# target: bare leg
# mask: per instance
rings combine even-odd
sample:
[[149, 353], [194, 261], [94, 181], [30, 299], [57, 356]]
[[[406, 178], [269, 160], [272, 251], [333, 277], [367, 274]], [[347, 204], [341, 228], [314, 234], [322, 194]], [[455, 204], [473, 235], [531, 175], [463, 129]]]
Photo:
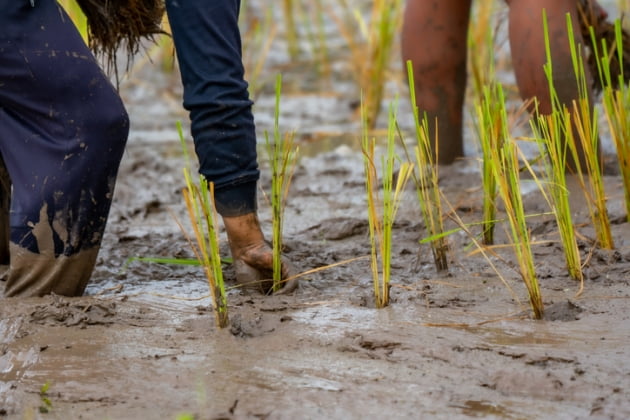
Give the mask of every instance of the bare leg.
[[[537, 98], [540, 112], [547, 115], [552, 111], [548, 82], [543, 67], [546, 61], [543, 26], [543, 8], [546, 12], [549, 31], [550, 47], [553, 66], [553, 82], [560, 101], [572, 111], [572, 101], [578, 98], [578, 91], [571, 58], [566, 20], [566, 14], [571, 13], [576, 43], [584, 45], [579, 29], [579, 23], [577, 19], [577, 0], [510, 0], [509, 27], [510, 41], [514, 70], [520, 93], [523, 99]], [[584, 153], [576, 138], [576, 142], [582, 168], [584, 168]], [[575, 163], [569, 162], [569, 167], [575, 169]], [[591, 78], [588, 67], [586, 68], [587, 78]], [[592, 99], [592, 91], [588, 94]]]
[[462, 128], [462, 116], [466, 84], [467, 36], [471, 0], [408, 0], [405, 13], [402, 36], [402, 53], [404, 61], [411, 60], [414, 69], [415, 95], [421, 118], [426, 111], [429, 123], [431, 138], [434, 139], [436, 118], [438, 125], [438, 163], [447, 164], [464, 155]]
[[[256, 287], [260, 292], [267, 293], [271, 290], [272, 268], [272, 249], [265, 240], [256, 213], [250, 213], [245, 215], [233, 217], [223, 217], [224, 224], [226, 229], [237, 278], [237, 282], [243, 284], [249, 284]], [[287, 259], [282, 259], [282, 279], [289, 279], [294, 273]], [[279, 293], [287, 293], [296, 289], [298, 285], [297, 279], [288, 280]]]

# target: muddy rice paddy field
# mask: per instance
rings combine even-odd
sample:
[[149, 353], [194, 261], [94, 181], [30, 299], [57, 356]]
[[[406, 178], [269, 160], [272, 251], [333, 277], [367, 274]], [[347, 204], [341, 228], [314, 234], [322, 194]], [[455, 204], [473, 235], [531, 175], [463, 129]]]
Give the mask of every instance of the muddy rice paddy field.
[[[426, 236], [414, 188], [407, 188], [394, 228], [391, 305], [377, 310], [373, 304], [363, 163], [359, 143], [360, 126], [356, 117], [357, 91], [333, 45], [332, 74], [326, 83], [320, 83], [309, 60], [289, 64], [280, 36], [265, 66], [268, 75], [256, 97], [256, 123], [261, 134], [273, 126], [273, 77], [281, 71], [284, 79], [280, 122], [283, 130], [294, 130], [301, 150], [286, 209], [285, 236], [286, 254], [301, 271], [339, 264], [303, 277], [299, 289], [291, 295], [265, 296], [231, 287], [228, 295], [230, 326], [220, 331], [215, 325], [206, 282], [200, 267], [159, 264], [129, 260], [135, 257], [192, 257], [192, 253], [176, 220], [188, 227], [182, 195], [184, 161], [174, 125], [179, 119], [187, 126], [177, 71], [162, 72], [158, 64], [140, 60], [120, 87], [132, 119], [131, 136], [122, 165], [111, 215], [97, 267], [84, 298], [3, 299], [0, 304], [0, 418], [15, 419], [342, 419], [365, 418], [630, 419], [630, 226], [626, 217], [621, 183], [609, 138], [602, 134], [608, 167], [605, 183], [616, 250], [608, 251], [592, 246], [595, 235], [579, 187], [572, 188], [571, 198], [585, 274], [584, 291], [578, 295], [579, 284], [568, 277], [556, 226], [542, 197], [530, 181], [522, 184], [546, 319], [533, 321], [526, 292], [511, 249], [499, 246], [489, 258], [499, 271], [500, 277], [462, 231], [449, 235], [449, 272], [436, 272], [429, 246], [418, 242]], [[469, 157], [440, 170], [440, 186], [455, 212], [468, 224], [482, 220], [481, 183], [473, 128], [469, 127], [466, 147]], [[260, 214], [268, 238], [271, 231], [270, 207], [265, 194], [271, 182], [265, 156], [261, 151]], [[411, 129], [409, 106], [400, 100], [400, 121], [404, 129]], [[388, 101], [406, 89], [397, 75], [389, 85]], [[504, 225], [497, 226], [497, 244], [508, 244]], [[235, 286], [231, 267], [224, 267], [228, 286]], [[448, 219], [446, 229], [456, 226]]]

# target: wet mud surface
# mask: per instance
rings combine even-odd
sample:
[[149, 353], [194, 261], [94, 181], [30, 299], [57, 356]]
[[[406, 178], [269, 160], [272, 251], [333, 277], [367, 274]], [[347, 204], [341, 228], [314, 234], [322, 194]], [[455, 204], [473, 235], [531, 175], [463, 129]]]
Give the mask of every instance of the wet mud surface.
[[[567, 275], [556, 226], [541, 195], [525, 181], [524, 190], [528, 220], [545, 309], [545, 320], [533, 320], [511, 250], [500, 246], [487, 258], [480, 253], [462, 231], [449, 236], [448, 272], [436, 272], [429, 246], [418, 242], [427, 235], [420, 216], [415, 189], [407, 188], [394, 229], [391, 306], [376, 310], [372, 297], [365, 189], [353, 95], [346, 95], [343, 81], [336, 94], [287, 92], [280, 124], [297, 132], [301, 150], [287, 206], [285, 228], [286, 254], [301, 271], [333, 266], [302, 277], [299, 290], [290, 295], [266, 296], [229, 288], [230, 327], [220, 330], [215, 325], [206, 282], [199, 267], [129, 261], [134, 257], [193, 257], [177, 221], [188, 227], [182, 195], [184, 162], [174, 126], [176, 119], [187, 119], [180, 106], [177, 75], [154, 75], [152, 79], [132, 78], [121, 86], [133, 123], [99, 263], [84, 298], [3, 299], [0, 305], [0, 418], [173, 419], [186, 412], [200, 419], [390, 418], [490, 419], [575, 418], [629, 419], [630, 415], [630, 224], [626, 221], [621, 178], [613, 174], [605, 178], [615, 251], [603, 251], [593, 246], [594, 232], [577, 188], [571, 193], [585, 276], [584, 291]], [[440, 186], [454, 211], [467, 223], [481, 221], [481, 184], [477, 162], [472, 158], [441, 169]], [[260, 215], [268, 238], [271, 226], [268, 199], [269, 174], [261, 152]], [[270, 129], [272, 98], [268, 92], [259, 99], [256, 112], [259, 130]], [[504, 225], [497, 226], [497, 244], [507, 244]], [[233, 271], [224, 267], [228, 286], [234, 286]], [[40, 390], [45, 383], [50, 385], [44, 396]], [[456, 227], [448, 218], [446, 229]]]
[[[288, 296], [266, 296], [232, 289], [229, 293], [230, 328], [216, 329], [205, 280], [199, 268], [127, 261], [134, 256], [188, 257], [192, 255], [174, 218], [185, 217], [180, 192], [181, 158], [172, 144], [129, 145], [105, 243], [87, 296], [73, 299], [57, 297], [3, 301], [0, 310], [0, 408], [6, 418], [38, 417], [99, 419], [173, 418], [182, 413], [194, 413], [200, 418], [358, 418], [369, 416], [452, 418], [626, 418], [630, 413], [630, 319], [630, 226], [623, 220], [619, 177], [608, 177], [616, 251], [602, 251], [589, 246], [593, 231], [578, 222], [586, 275], [584, 292], [577, 298], [578, 284], [566, 275], [555, 224], [542, 216], [529, 222], [537, 243], [534, 248], [547, 319], [532, 321], [524, 288], [516, 273], [511, 253], [500, 249], [493, 258], [512, 293], [463, 234], [450, 235], [449, 273], [436, 273], [428, 246], [417, 243], [426, 234], [417, 211], [414, 189], [408, 189], [394, 232], [391, 305], [384, 309], [374, 309], [368, 256], [369, 248], [359, 153], [346, 146], [300, 160], [287, 209], [286, 254], [303, 271], [332, 264], [343, 264], [303, 277], [300, 290]], [[467, 162], [444, 169], [442, 186], [450, 201], [467, 222], [480, 219], [479, 185]], [[50, 414], [40, 414], [40, 387], [49, 382]], [[544, 202], [532, 191], [526, 200], [529, 213], [540, 212]], [[268, 207], [261, 193], [261, 219], [269, 227]], [[232, 274], [226, 266], [228, 285], [234, 285]], [[578, 221], [587, 221], [585, 212], [579, 212]], [[498, 244], [506, 240], [498, 228]]]

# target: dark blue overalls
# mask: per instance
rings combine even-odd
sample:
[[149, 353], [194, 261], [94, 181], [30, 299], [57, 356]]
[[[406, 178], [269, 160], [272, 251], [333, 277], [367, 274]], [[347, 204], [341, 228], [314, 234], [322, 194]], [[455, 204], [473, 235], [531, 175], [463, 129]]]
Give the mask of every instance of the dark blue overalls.
[[128, 117], [119, 96], [84, 43], [72, 22], [54, 0], [36, 0], [33, 8], [28, 0], [0, 0], [0, 152], [2, 160], [0, 169], [0, 263], [11, 264], [6, 279], [5, 296], [34, 296], [52, 293], [73, 296], [82, 294], [93, 270], [109, 211], [116, 177], [128, 134]]

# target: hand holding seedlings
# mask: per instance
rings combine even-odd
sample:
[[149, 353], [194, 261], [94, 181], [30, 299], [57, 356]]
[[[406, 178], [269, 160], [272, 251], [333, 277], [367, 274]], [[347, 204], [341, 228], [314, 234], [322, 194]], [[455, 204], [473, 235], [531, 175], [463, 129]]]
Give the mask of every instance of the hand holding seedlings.
[[[272, 249], [262, 235], [258, 219], [255, 214], [223, 218], [233, 259], [237, 282], [245, 287], [252, 288], [266, 294], [271, 292], [273, 285], [273, 256]], [[288, 281], [282, 283], [283, 287], [275, 294], [289, 293], [298, 287], [298, 279], [291, 279], [296, 273], [292, 266], [286, 258], [282, 258], [281, 269], [281, 278]]]

